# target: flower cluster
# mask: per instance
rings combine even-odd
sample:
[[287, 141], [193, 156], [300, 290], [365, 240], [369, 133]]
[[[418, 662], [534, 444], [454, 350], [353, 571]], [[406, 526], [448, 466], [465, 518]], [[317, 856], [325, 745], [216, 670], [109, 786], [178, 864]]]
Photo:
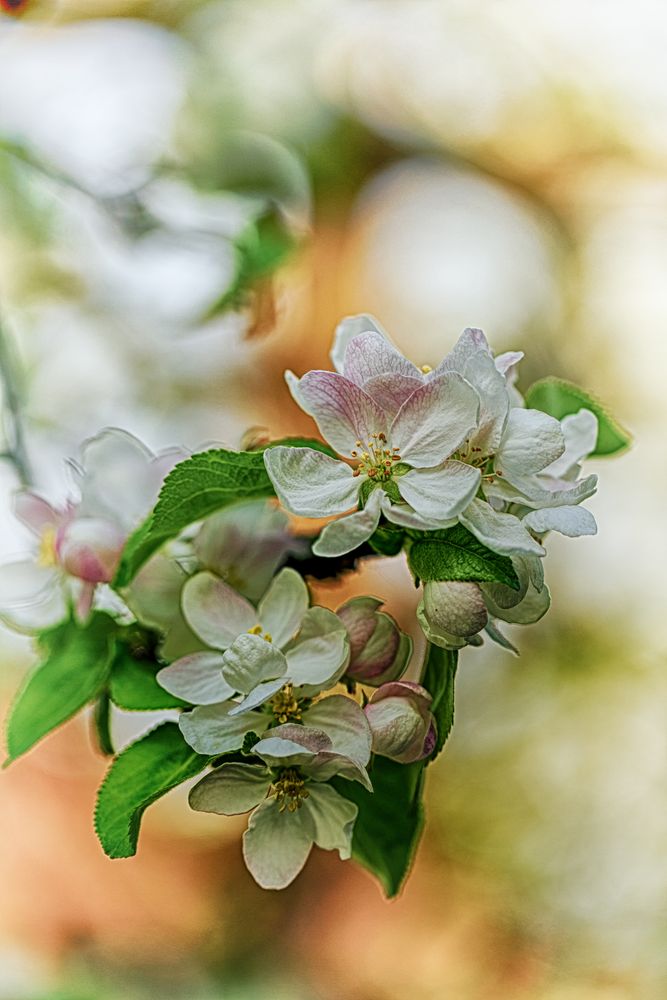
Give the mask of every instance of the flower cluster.
[[[400, 353], [374, 319], [359, 315], [338, 326], [331, 356], [334, 370], [285, 375], [294, 399], [316, 422], [325, 442], [251, 440], [243, 451], [212, 449], [191, 456], [177, 448], [155, 456], [136, 437], [110, 429], [85, 444], [79, 461], [71, 464], [76, 494], [60, 509], [28, 490], [18, 493], [15, 512], [37, 538], [33, 556], [0, 568], [0, 618], [16, 629], [36, 633], [45, 658], [17, 698], [7, 725], [9, 757], [13, 760], [77, 710], [94, 701], [100, 746], [110, 752], [109, 705], [119, 710], [177, 710], [116, 757], [100, 791], [95, 825], [105, 850], [114, 858], [134, 854], [141, 815], [146, 806], [180, 782], [196, 776], [188, 797], [192, 809], [225, 815], [250, 813], [242, 854], [259, 885], [278, 890], [295, 879], [315, 845], [347, 859], [354, 853], [395, 893], [410, 863], [421, 827], [422, 769], [440, 752], [452, 725], [457, 650], [482, 643], [482, 634], [516, 652], [498, 625], [535, 623], [550, 606], [543, 566], [548, 531], [574, 536], [596, 533], [594, 516], [580, 504], [595, 492], [597, 477], [581, 475], [582, 461], [597, 450], [603, 410], [580, 390], [566, 386], [553, 414], [526, 404], [516, 386], [519, 351], [494, 356], [481, 330], [467, 329], [439, 365], [419, 367]], [[374, 595], [353, 596], [334, 611], [312, 601], [313, 580], [351, 570], [358, 558], [401, 554], [423, 592], [416, 616], [426, 639], [423, 665], [412, 663], [413, 642]], [[300, 535], [289, 515], [328, 520], [322, 530]]]

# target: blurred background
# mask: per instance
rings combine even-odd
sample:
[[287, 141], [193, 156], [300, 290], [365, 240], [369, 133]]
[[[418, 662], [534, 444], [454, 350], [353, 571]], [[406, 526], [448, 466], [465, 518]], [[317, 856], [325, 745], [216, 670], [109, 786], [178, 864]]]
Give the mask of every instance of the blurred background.
[[[67, 491], [63, 460], [102, 425], [122, 425], [154, 447], [220, 442], [235, 448], [249, 426], [268, 427], [274, 437], [314, 429], [287, 396], [281, 372], [325, 366], [332, 330], [343, 315], [371, 311], [417, 364], [437, 364], [466, 325], [483, 327], [496, 351], [524, 349], [520, 385], [553, 372], [598, 394], [636, 437], [632, 450], [617, 461], [592, 463], [602, 486], [590, 503], [600, 525], [597, 538], [549, 539], [548, 580], [555, 600], [546, 620], [515, 633], [520, 659], [488, 646], [460, 657], [455, 733], [429, 776], [427, 829], [411, 878], [399, 900], [387, 904], [367, 873], [318, 851], [293, 887], [276, 896], [257, 889], [242, 865], [238, 822], [192, 813], [178, 790], [147, 812], [138, 857], [123, 862], [104, 859], [92, 832], [91, 805], [106, 763], [92, 752], [84, 719], [69, 724], [0, 776], [0, 999], [5, 1000], [404, 1000], [658, 1000], [667, 996], [667, 700], [664, 563], [667, 282], [667, 13], [658, 0], [607, 0], [603, 3], [448, 0], [181, 0], [28, 0], [0, 18], [0, 307], [7, 434], [18, 414], [25, 437], [24, 475], [56, 499]], [[317, 594], [334, 607], [353, 589], [378, 594], [408, 627], [416, 599], [400, 558]], [[3, 711], [33, 658], [29, 641], [1, 632]], [[9, 513], [18, 470], [0, 465], [2, 558], [22, 555], [27, 541]], [[130, 740], [154, 719], [129, 715], [113, 721], [118, 742]]]

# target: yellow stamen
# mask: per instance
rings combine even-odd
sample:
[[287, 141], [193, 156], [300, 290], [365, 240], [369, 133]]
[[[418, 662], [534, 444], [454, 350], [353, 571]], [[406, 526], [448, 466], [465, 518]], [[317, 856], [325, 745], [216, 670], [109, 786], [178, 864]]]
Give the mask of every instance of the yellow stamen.
[[292, 683], [286, 683], [271, 700], [271, 709], [278, 723], [283, 724], [290, 722], [300, 722], [302, 713], [300, 703], [294, 695]]
[[272, 634], [263, 631], [261, 624], [257, 624], [246, 631], [248, 634], [261, 636], [263, 638], [268, 642], [272, 642]]
[[433, 370], [431, 366], [427, 365], [422, 365], [420, 369], [423, 374], [427, 374], [429, 373]]
[[281, 771], [279, 777], [270, 787], [268, 795], [275, 796], [280, 813], [286, 810], [292, 813], [297, 811], [309, 796], [309, 792], [305, 786], [305, 782], [296, 768], [288, 768]]
[[56, 528], [49, 526], [44, 529], [41, 537], [38, 550], [37, 562], [39, 566], [48, 568], [55, 566], [57, 562], [56, 545]]

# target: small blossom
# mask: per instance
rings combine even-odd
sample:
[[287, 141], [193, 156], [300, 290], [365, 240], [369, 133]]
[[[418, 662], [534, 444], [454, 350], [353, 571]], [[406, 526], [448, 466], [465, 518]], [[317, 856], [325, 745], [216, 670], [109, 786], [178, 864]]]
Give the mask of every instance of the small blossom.
[[351, 599], [339, 608], [336, 613], [345, 626], [350, 640], [350, 660], [345, 676], [355, 681], [376, 687], [388, 681], [396, 680], [405, 672], [412, 654], [412, 641], [409, 636], [401, 631], [392, 617], [378, 609], [382, 606], [382, 602], [372, 597], [363, 596]]
[[274, 729], [254, 746], [252, 751], [264, 764], [223, 764], [200, 781], [190, 792], [190, 804], [194, 810], [230, 815], [252, 811], [243, 842], [243, 852], [247, 867], [260, 886], [267, 889], [281, 889], [290, 884], [303, 868], [314, 844], [326, 850], [337, 850], [342, 859], [350, 858], [352, 832], [358, 808], [325, 783], [335, 775], [360, 782], [367, 788], [371, 788], [365, 768], [370, 755], [370, 747], [363, 763], [336, 750], [326, 732], [295, 725], [284, 725]]
[[376, 690], [364, 710], [371, 729], [373, 752], [388, 757], [401, 763], [408, 763], [425, 758], [432, 752], [435, 745], [436, 733], [435, 721], [430, 710], [432, 696], [418, 684], [406, 681], [389, 682]]
[[148, 513], [156, 498], [165, 475], [184, 454], [175, 449], [155, 457], [140, 441], [124, 431], [107, 429], [83, 445], [81, 461], [69, 463], [80, 494], [78, 501], [70, 501], [61, 509], [54, 508], [45, 499], [30, 491], [20, 491], [15, 498], [15, 513], [37, 539], [34, 558], [0, 567], [0, 617], [13, 628], [29, 631], [48, 627], [65, 618], [71, 606], [79, 618], [85, 620], [90, 611], [97, 585], [111, 582], [128, 535]]

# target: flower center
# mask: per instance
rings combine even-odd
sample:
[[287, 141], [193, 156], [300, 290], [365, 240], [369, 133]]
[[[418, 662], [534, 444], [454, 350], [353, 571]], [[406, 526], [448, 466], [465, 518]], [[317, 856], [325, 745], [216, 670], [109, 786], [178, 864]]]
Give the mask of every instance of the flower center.
[[305, 782], [296, 768], [288, 768], [280, 771], [277, 780], [273, 782], [269, 789], [269, 796], [274, 796], [280, 812], [287, 811], [292, 813], [297, 811], [308, 797], [309, 793], [305, 786]]
[[433, 370], [431, 366], [426, 364], [421, 366], [420, 370], [423, 374], [427, 374], [432, 372]]
[[49, 568], [57, 565], [56, 540], [56, 528], [49, 526], [43, 530], [39, 544], [37, 558], [37, 562], [39, 566]]
[[272, 635], [269, 633], [264, 631], [260, 624], [257, 624], [251, 628], [247, 630], [248, 634], [260, 636], [270, 643], [272, 642]]
[[291, 683], [286, 683], [271, 700], [271, 709], [278, 723], [283, 724], [289, 721], [301, 722], [301, 707], [293, 692], [293, 687]]
[[[356, 478], [361, 475], [366, 475], [379, 483], [391, 479], [393, 465], [401, 460], [398, 448], [388, 448], [385, 433], [373, 433], [371, 438], [367, 443], [367, 450], [359, 451], [355, 450], [351, 452], [351, 456], [358, 460], [358, 464], [354, 470], [353, 474]], [[363, 441], [356, 441], [357, 449], [364, 449]]]

